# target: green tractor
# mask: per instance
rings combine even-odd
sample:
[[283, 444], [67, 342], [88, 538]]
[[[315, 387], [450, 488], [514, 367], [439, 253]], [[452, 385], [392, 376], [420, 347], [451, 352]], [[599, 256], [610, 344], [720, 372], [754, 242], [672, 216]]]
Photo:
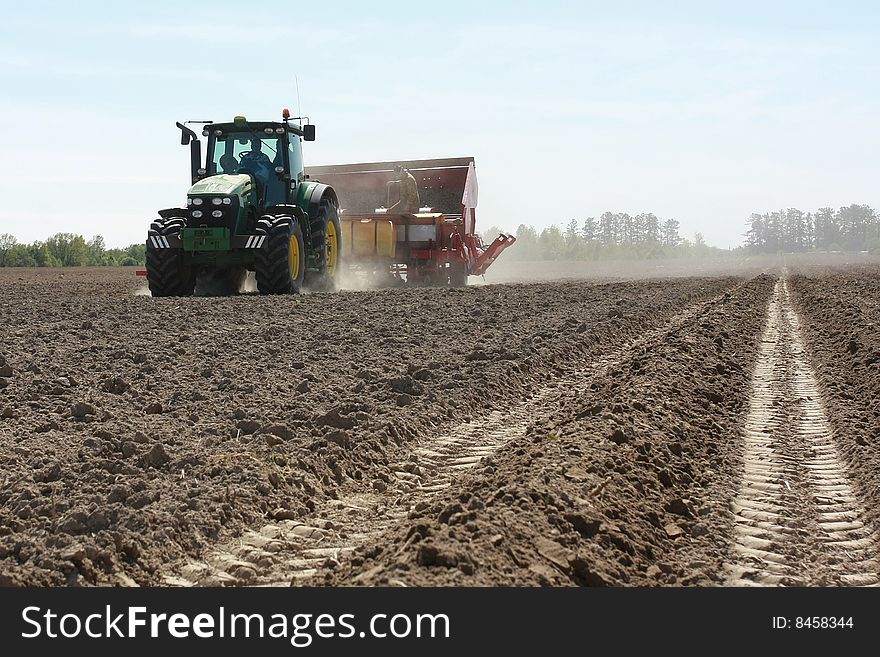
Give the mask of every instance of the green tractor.
[[239, 115], [231, 123], [193, 122], [205, 124], [202, 134], [208, 139], [205, 163], [201, 158], [201, 144], [195, 132], [184, 124], [176, 123], [181, 132], [181, 145], [190, 145], [192, 185], [187, 194], [186, 207], [159, 210], [160, 218], [151, 223], [146, 244], [146, 275], [152, 296], [189, 296], [196, 292], [212, 294], [236, 292], [248, 271], [254, 271], [257, 289], [262, 294], [298, 293], [304, 286], [320, 290], [334, 289], [340, 266], [341, 240], [337, 195], [332, 187], [309, 179], [304, 173], [301, 141], [315, 141], [315, 125], [294, 123], [285, 108], [281, 122], [251, 122]]

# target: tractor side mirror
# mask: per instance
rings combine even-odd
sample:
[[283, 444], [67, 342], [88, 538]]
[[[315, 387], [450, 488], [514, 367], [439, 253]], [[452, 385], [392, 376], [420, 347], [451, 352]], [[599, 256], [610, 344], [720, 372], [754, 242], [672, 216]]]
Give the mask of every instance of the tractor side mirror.
[[176, 122], [176, 126], [181, 130], [181, 145], [185, 146], [190, 144], [192, 139], [198, 141], [198, 137], [192, 130], [188, 128], [183, 124]]
[[305, 141], [315, 141], [316, 137], [315, 124], [307, 124], [303, 126], [303, 137]]
[[197, 181], [202, 174], [201, 171], [201, 143], [196, 134], [190, 129], [177, 121], [176, 125], [181, 131], [181, 145], [190, 145], [191, 167], [191, 173], [193, 184]]

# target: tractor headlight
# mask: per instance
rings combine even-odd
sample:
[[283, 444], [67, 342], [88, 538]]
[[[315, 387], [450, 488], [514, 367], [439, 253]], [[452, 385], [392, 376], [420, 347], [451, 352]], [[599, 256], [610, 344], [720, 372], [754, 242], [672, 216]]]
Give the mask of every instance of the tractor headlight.
[[230, 205], [231, 203], [231, 198], [227, 197], [225, 197], [222, 199], [222, 203], [225, 205]]
[[220, 205], [223, 203], [223, 199], [220, 197], [216, 197], [212, 198], [212, 204], [215, 205]]
[[192, 217], [197, 219], [202, 217], [202, 211], [198, 210], [194, 210], [191, 214]]
[[275, 129], [275, 132], [278, 134], [283, 134], [285, 130], [284, 129], [283, 127], [279, 127]]
[[263, 131], [267, 134], [272, 134], [273, 130], [271, 127], [266, 127]]
[[218, 218], [222, 217], [222, 213], [223, 214], [221, 210], [215, 210], [211, 213], [214, 218]]
[[192, 204], [197, 206], [203, 204], [203, 199], [199, 197], [196, 197], [192, 199]]

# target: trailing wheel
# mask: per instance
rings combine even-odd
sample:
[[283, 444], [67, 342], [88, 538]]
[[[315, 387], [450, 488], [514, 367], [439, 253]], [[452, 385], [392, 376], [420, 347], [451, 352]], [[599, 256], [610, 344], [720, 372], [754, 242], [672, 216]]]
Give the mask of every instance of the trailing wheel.
[[295, 219], [289, 216], [271, 216], [267, 215], [257, 223], [257, 232], [267, 235], [265, 244], [257, 251], [255, 259], [255, 271], [258, 291], [262, 294], [295, 294], [300, 292], [303, 283], [306, 254], [301, 226]]
[[151, 224], [146, 245], [146, 260], [147, 282], [153, 297], [192, 296], [195, 286], [195, 271], [182, 249], [168, 248], [167, 237], [177, 237], [185, 224], [184, 217], [170, 217], [156, 220]]
[[449, 282], [450, 287], [464, 287], [467, 285], [468, 277], [467, 265], [465, 263], [452, 261], [449, 264], [448, 270]]
[[324, 291], [331, 291], [336, 289], [340, 266], [341, 242], [341, 233], [337, 207], [331, 199], [326, 198], [321, 201], [318, 211], [315, 216], [310, 218], [311, 240], [311, 249], [315, 256], [317, 263], [317, 269], [306, 273], [306, 285], [312, 289]]

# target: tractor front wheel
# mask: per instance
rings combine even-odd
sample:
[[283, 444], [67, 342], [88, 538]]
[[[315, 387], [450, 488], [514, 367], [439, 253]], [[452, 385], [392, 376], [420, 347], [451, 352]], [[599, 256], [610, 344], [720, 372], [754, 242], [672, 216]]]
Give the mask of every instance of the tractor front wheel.
[[168, 242], [162, 238], [177, 236], [185, 225], [185, 221], [181, 216], [172, 218], [155, 220], [150, 226], [146, 248], [146, 266], [148, 286], [153, 297], [191, 296], [194, 292], [196, 276], [194, 270], [182, 249], [176, 248], [162, 248]]
[[256, 252], [255, 269], [257, 287], [260, 294], [296, 294], [300, 292], [303, 282], [306, 254], [301, 226], [294, 218], [287, 216], [265, 216], [258, 222], [257, 231], [267, 236], [265, 244]]

